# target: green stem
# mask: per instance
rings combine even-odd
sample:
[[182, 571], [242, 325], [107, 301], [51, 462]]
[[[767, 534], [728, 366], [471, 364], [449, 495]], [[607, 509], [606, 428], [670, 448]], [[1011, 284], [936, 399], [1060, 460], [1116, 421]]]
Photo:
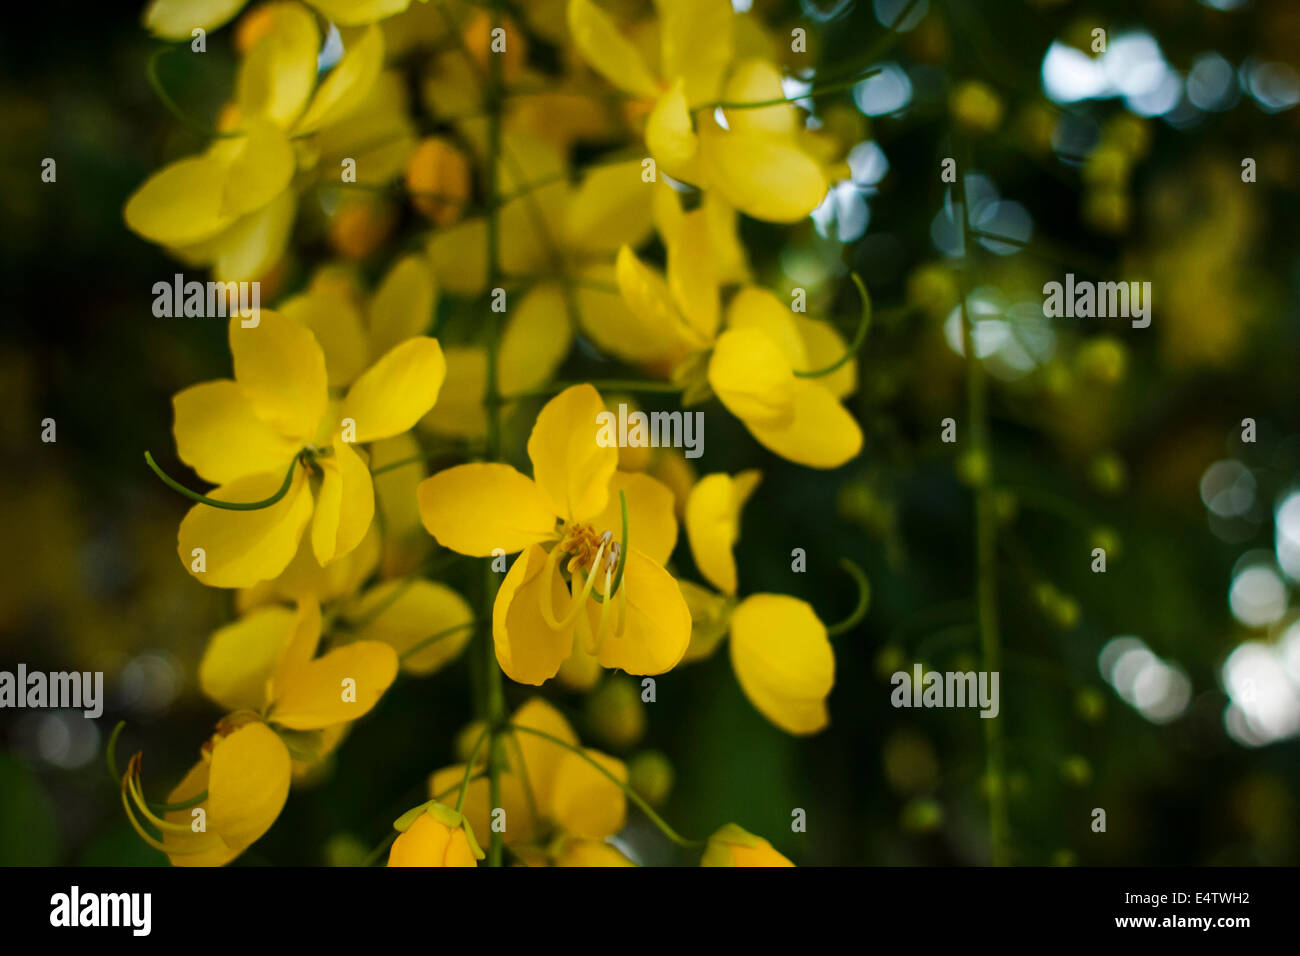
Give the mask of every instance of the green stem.
[[682, 847], [691, 848], [703, 845], [704, 841], [691, 840], [682, 836], [663, 820], [636, 791], [579, 747], [575, 746], [560, 738], [538, 729], [521, 725], [509, 724], [508, 730], [531, 734], [548, 741], [580, 757], [620, 788], [626, 796], [630, 800], [673, 842]]
[[[964, 178], [971, 168], [964, 142], [958, 144], [958, 173], [954, 187], [954, 198], [960, 210], [963, 239], [963, 262], [959, 276], [962, 337], [967, 373], [967, 401], [972, 441], [971, 453], [979, 464], [979, 477], [974, 486], [976, 603], [984, 670], [991, 673], [1000, 671], [1000, 646], [996, 580], [997, 522], [992, 482], [993, 468], [987, 409], [987, 385], [983, 364], [975, 353], [973, 321], [967, 303], [969, 292], [973, 248]], [[1004, 743], [999, 721], [995, 718], [983, 722], [987, 753], [987, 772], [992, 863], [998, 867], [1009, 863], [1009, 823], [1004, 764]]]
[[168, 487], [193, 501], [224, 510], [241, 511], [261, 510], [272, 506], [284, 498], [291, 487], [298, 458], [292, 460], [282, 485], [276, 493], [264, 500], [252, 502], [229, 502], [211, 498], [193, 491], [171, 478], [157, 465], [149, 451], [145, 451], [144, 456], [147, 464], [153, 471]]
[[[490, 810], [500, 806], [500, 771], [503, 755], [500, 731], [506, 720], [502, 675], [496, 660], [492, 624], [497, 581], [490, 563], [485, 563], [481, 634], [489, 740], [488, 769]], [[486, 171], [488, 209], [487, 234], [487, 289], [493, 289], [499, 281], [500, 203], [499, 158], [501, 154], [502, 82], [502, 61], [500, 55], [490, 55], [485, 100], [488, 112]], [[487, 363], [485, 401], [488, 415], [487, 456], [490, 461], [499, 460], [501, 453], [501, 407], [498, 363], [501, 331], [498, 313], [489, 309], [487, 321]], [[489, 866], [502, 866], [504, 846], [503, 834], [492, 828], [488, 856]], [[491, 0], [491, 27], [494, 31], [499, 25], [501, 16], [500, 0]]]

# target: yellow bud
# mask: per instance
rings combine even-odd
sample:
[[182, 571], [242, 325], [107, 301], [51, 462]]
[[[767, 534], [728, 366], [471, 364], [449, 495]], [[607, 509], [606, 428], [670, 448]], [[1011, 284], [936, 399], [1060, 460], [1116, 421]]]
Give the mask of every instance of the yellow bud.
[[342, 204], [330, 221], [328, 235], [331, 245], [342, 258], [356, 261], [367, 258], [381, 246], [393, 228], [396, 219], [389, 204], [369, 198], [356, 198]]
[[423, 812], [397, 837], [390, 851], [388, 867], [475, 867], [482, 854], [461, 819], [458, 823], [451, 822], [453, 817], [460, 818], [459, 814], [441, 807], [442, 813], [434, 813], [432, 806], [429, 812]]
[[439, 226], [446, 226], [460, 219], [470, 192], [470, 168], [465, 156], [447, 140], [435, 136], [423, 140], [412, 155], [406, 170], [406, 185], [414, 206], [423, 215]]
[[629, 785], [654, 807], [661, 806], [666, 800], [672, 789], [675, 779], [675, 773], [671, 764], [665, 755], [657, 751], [646, 751], [636, 755], [629, 763]]
[[793, 867], [793, 863], [774, 849], [768, 841], [749, 833], [735, 824], [726, 824], [710, 836], [700, 866]]
[[[499, 17], [494, 28], [492, 14], [485, 10], [479, 10], [470, 19], [464, 30], [465, 47], [484, 75], [490, 75], [492, 68], [490, 57], [502, 57], [501, 75], [505, 83], [512, 83], [517, 80], [527, 59], [527, 43], [524, 33], [510, 17]], [[495, 29], [502, 31], [494, 34]]]
[[588, 698], [585, 709], [587, 722], [593, 734], [605, 742], [619, 748], [626, 748], [635, 744], [645, 732], [646, 722], [645, 706], [641, 699], [638, 684], [629, 678], [613, 675], [603, 683], [593, 695]]

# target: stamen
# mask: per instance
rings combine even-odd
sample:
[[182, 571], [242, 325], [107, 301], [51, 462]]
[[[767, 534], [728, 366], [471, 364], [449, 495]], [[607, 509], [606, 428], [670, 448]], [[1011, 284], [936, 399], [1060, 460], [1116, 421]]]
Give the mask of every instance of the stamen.
[[[594, 587], [594, 575], [583, 584], [583, 576], [580, 569], [575, 575], [575, 581], [579, 582], [582, 590], [580, 595], [575, 594], [569, 609], [562, 620], [556, 621], [553, 612], [553, 602], [549, 601], [550, 583], [549, 577], [544, 585], [545, 598], [540, 602], [544, 620], [552, 630], [564, 630], [572, 626], [577, 619]], [[603, 542], [596, 554], [593, 565], [599, 565], [605, 546]]]

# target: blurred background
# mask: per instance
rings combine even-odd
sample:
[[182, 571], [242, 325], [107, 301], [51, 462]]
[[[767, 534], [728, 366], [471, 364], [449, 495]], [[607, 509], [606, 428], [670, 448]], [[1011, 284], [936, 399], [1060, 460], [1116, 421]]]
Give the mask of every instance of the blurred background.
[[[627, 758], [648, 750], [666, 755], [675, 780], [661, 812], [680, 831], [702, 837], [729, 820], [762, 835], [798, 864], [968, 864], [988, 861], [983, 729], [974, 710], [893, 710], [888, 675], [917, 661], [942, 670], [978, 668], [970, 497], [957, 446], [940, 443], [940, 420], [966, 414], [955, 260], [963, 250], [939, 170], [958, 127], [972, 146], [965, 187], [981, 238], [972, 298], [976, 351], [988, 370], [999, 519], [999, 601], [1003, 628], [1002, 725], [1008, 744], [1012, 858], [1022, 864], [1300, 864], [1300, 567], [1300, 155], [1300, 6], [1290, 0], [912, 2], [895, 43], [879, 45], [908, 0], [734, 1], [777, 30], [804, 26], [817, 71], [790, 95], [877, 64], [881, 71], [841, 93], [812, 100], [813, 123], [851, 141], [850, 170], [811, 219], [790, 229], [746, 220], [742, 233], [761, 281], [778, 292], [807, 288], [811, 307], [851, 330], [856, 302], [847, 271], [860, 272], [877, 306], [851, 405], [867, 437], [864, 455], [836, 472], [815, 472], [772, 458], [727, 414], [708, 414], [706, 471], [762, 468], [765, 479], [746, 509], [738, 560], [743, 592], [795, 593], [831, 622], [853, 609], [854, 587], [835, 562], [848, 555], [868, 572], [873, 598], [865, 623], [837, 640], [830, 729], [800, 741], [766, 723], [741, 694], [724, 653], [661, 678], [657, 703], [644, 705], [612, 676], [590, 697], [544, 688], [589, 743]], [[186, 770], [220, 714], [196, 689], [197, 663], [209, 634], [234, 616], [232, 595], [196, 584], [176, 560], [175, 531], [187, 505], [147, 472], [144, 449], [174, 463], [170, 396], [188, 384], [230, 373], [222, 322], [152, 316], [152, 285], [180, 268], [122, 225], [123, 201], [153, 169], [202, 145], [158, 102], [145, 73], [153, 42], [128, 6], [52, 3], [27, 26], [0, 35], [0, 192], [4, 322], [0, 332], [0, 669], [104, 671], [106, 704], [98, 722], [64, 711], [0, 710], [0, 864], [166, 864], [130, 831], [103, 758], [108, 733], [125, 719], [118, 761], [143, 748], [146, 778], [160, 794]], [[401, 679], [340, 746], [330, 771], [292, 794], [279, 822], [234, 865], [339, 863], [378, 845], [396, 814], [424, 799], [427, 773], [454, 761], [453, 740], [473, 711], [464, 659], [429, 679]], [[1152, 282], [1151, 327], [1114, 319], [1044, 319], [1041, 286], [1065, 276]], [[354, 257], [370, 276], [391, 260], [411, 215], [396, 202], [388, 243], [358, 249], [327, 207], [306, 209], [296, 268], [280, 278], [286, 292], [327, 256]], [[231, 86], [235, 61], [229, 30], [212, 34], [201, 71], [180, 58], [162, 72], [171, 95], [201, 117], [214, 116]], [[633, 812], [623, 841], [642, 863], [691, 863]], [[605, 374], [608, 364], [577, 348], [559, 377]], [[534, 407], [512, 419], [507, 447], [521, 449]], [[449, 579], [474, 596], [478, 574], [467, 567]], [[807, 573], [791, 574], [791, 549], [807, 549]], [[384, 30], [415, 29], [420, 5]], [[1107, 549], [1106, 574], [1091, 572], [1093, 547]], [[792, 809], [807, 810], [807, 833], [791, 833]], [[40, 181], [43, 158], [57, 159], [57, 182]], [[1093, 807], [1107, 810], [1107, 832], [1091, 831]], [[43, 419], [56, 420], [57, 442], [41, 442]], [[1093, 29], [1106, 30], [1106, 52], [1093, 51]], [[508, 684], [511, 708], [529, 694]]]

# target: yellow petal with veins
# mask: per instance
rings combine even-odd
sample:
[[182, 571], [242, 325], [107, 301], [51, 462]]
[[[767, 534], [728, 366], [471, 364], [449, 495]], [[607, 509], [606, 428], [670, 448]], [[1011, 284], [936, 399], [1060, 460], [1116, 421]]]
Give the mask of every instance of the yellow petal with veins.
[[548, 401], [539, 413], [527, 444], [527, 452], [533, 464], [535, 481], [551, 501], [555, 513], [567, 522], [586, 522], [601, 512], [609, 501], [609, 483], [617, 466], [618, 450], [616, 446], [603, 447], [597, 440], [603, 416], [609, 414], [598, 392], [589, 383], [570, 387]]
[[443, 546], [463, 554], [479, 557], [490, 556], [497, 547], [509, 554], [555, 535], [556, 513], [548, 498], [534, 482], [506, 464], [483, 463], [456, 466], [439, 472], [421, 482], [418, 489], [420, 513], [426, 530]]

